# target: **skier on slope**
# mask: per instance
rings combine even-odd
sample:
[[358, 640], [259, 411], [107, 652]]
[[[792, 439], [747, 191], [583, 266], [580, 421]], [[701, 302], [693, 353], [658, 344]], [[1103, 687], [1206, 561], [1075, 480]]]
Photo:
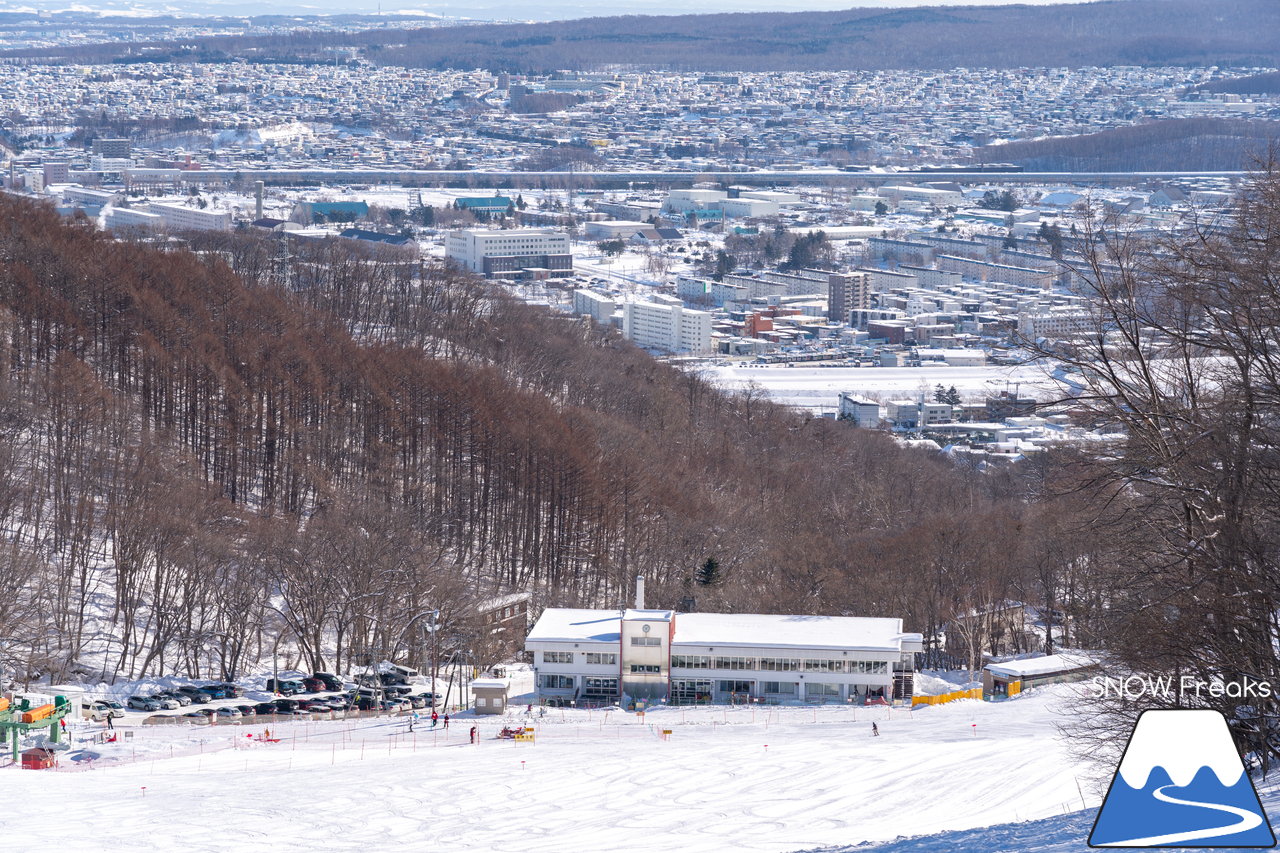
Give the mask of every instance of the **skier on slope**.
[[878, 737], [879, 735], [878, 725], [874, 721], [872, 724], [872, 733], [873, 737]]

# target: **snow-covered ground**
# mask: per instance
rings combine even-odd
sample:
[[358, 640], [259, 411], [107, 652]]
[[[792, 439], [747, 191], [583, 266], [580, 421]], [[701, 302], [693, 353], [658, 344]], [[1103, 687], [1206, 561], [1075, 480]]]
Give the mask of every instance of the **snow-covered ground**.
[[[1069, 686], [1036, 691], [999, 705], [968, 701], [917, 710], [848, 707], [662, 708], [643, 717], [618, 711], [535, 711], [536, 744], [495, 739], [501, 724], [524, 718], [522, 706], [511, 718], [458, 716], [447, 731], [399, 718], [233, 725], [121, 728], [116, 744], [95, 743], [102, 724], [74, 723], [75, 749], [62, 757], [63, 771], [18, 771], [22, 805], [4, 818], [5, 836], [31, 843], [56, 839], [66, 849], [156, 851], [186, 848], [194, 837], [221, 851], [256, 851], [287, 839], [290, 849], [362, 850], [391, 844], [405, 849], [534, 853], [541, 851], [791, 851], [856, 844], [1061, 815], [1084, 806], [1076, 779], [1081, 774], [1056, 732], [1054, 706]], [[480, 745], [467, 743], [472, 724], [480, 727]], [[258, 741], [265, 727], [279, 743]]]
[[[977, 829], [947, 832], [900, 839], [882, 844], [825, 847], [805, 853], [941, 853], [954, 851], [958, 853], [1087, 853], [1095, 848], [1088, 847], [1085, 840], [1091, 831], [1097, 814], [1096, 807], [1041, 820], [999, 825]], [[1255, 784], [1264, 810], [1271, 818], [1280, 813], [1280, 784], [1270, 780]]]
[[1043, 399], [1053, 399], [1062, 396], [1062, 391], [1041, 365], [993, 366], [971, 367], [937, 365], [897, 368], [873, 367], [837, 367], [724, 365], [702, 369], [704, 377], [719, 386], [740, 391], [753, 384], [759, 385], [772, 400], [785, 405], [830, 411], [838, 408], [838, 394], [844, 392], [880, 399], [916, 399], [922, 391], [931, 401], [935, 386], [954, 387], [964, 399], [975, 399], [1017, 387], [1019, 393]]

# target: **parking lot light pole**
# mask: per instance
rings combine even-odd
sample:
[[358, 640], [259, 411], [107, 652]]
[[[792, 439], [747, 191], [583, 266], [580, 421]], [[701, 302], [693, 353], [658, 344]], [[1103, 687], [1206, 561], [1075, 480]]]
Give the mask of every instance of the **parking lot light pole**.
[[430, 629], [432, 634], [431, 684], [432, 704], [432, 709], [436, 707], [438, 671], [438, 640], [439, 618], [440, 611], [437, 609], [427, 612], [431, 617]]

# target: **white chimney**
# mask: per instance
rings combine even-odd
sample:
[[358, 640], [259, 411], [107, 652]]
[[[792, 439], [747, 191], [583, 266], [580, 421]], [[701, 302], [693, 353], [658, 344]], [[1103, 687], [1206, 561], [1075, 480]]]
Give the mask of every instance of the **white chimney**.
[[635, 609], [640, 610], [644, 609], [644, 603], [645, 581], [643, 575], [638, 575], [636, 579]]

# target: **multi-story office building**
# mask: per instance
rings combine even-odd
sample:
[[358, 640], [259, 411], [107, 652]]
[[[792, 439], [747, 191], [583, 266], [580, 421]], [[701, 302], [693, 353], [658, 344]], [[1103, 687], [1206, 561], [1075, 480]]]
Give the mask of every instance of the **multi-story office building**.
[[555, 704], [636, 702], [685, 704], [738, 701], [862, 702], [910, 698], [913, 688], [914, 654], [922, 649], [922, 635], [903, 631], [900, 618], [691, 613], [639, 608], [624, 610], [546, 609], [527, 637], [525, 648], [533, 654], [538, 697]]
[[573, 257], [568, 234], [554, 230], [526, 228], [505, 230], [468, 229], [449, 232], [446, 242], [446, 258], [460, 266], [490, 278], [499, 277], [536, 278], [540, 277], [555, 278], [570, 277], [573, 272]]
[[668, 304], [644, 302], [630, 302], [623, 305], [623, 332], [625, 337], [642, 347], [672, 353], [705, 353], [711, 350], [712, 317], [710, 313], [684, 308], [677, 304]]

